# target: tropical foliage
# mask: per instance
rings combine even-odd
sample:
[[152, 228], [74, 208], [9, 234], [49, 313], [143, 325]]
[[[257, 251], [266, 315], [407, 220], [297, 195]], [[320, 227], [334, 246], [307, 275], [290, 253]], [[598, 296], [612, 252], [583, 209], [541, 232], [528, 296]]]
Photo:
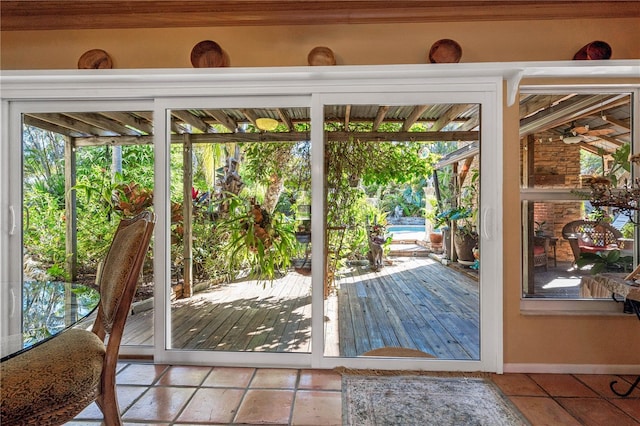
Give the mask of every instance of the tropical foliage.
[[[294, 232], [304, 225], [308, 230], [309, 218], [300, 219], [298, 208], [310, 204], [311, 180], [310, 141], [297, 142], [197, 144], [190, 148], [192, 167], [190, 209], [185, 209], [184, 169], [185, 149], [181, 144], [172, 144], [170, 151], [171, 251], [173, 281], [181, 281], [184, 270], [185, 212], [191, 211], [192, 269], [195, 280], [206, 280], [222, 276], [229, 280], [246, 275], [268, 281], [287, 271], [293, 259], [304, 253], [304, 247], [295, 241]], [[384, 226], [386, 215], [400, 211], [403, 216], [424, 216], [424, 189], [439, 155], [424, 152], [424, 144], [412, 142], [384, 142], [363, 140], [355, 137], [345, 141], [328, 141], [325, 145], [326, 221], [329, 256], [337, 267], [346, 260], [365, 258], [368, 250], [368, 225]], [[154, 149], [148, 145], [96, 146], [76, 148], [76, 183], [72, 189], [76, 195], [78, 258], [80, 274], [95, 270], [104, 254], [119, 219], [152, 207], [154, 198]], [[66, 227], [64, 171], [64, 139], [59, 135], [25, 126], [24, 149], [25, 246], [29, 254], [48, 269], [50, 277], [67, 280], [65, 239]], [[348, 131], [370, 130], [357, 123], [351, 123]], [[297, 132], [308, 132], [309, 124], [295, 124]], [[382, 123], [387, 131], [399, 124]], [[329, 122], [328, 129], [341, 125]]]

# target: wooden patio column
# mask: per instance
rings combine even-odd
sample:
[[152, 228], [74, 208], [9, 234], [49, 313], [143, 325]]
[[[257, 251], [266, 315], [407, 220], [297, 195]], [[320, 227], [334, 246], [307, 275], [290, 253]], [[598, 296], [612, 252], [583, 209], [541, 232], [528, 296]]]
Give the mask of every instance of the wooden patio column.
[[76, 167], [75, 138], [69, 137], [65, 137], [64, 153], [65, 175], [65, 209], [66, 227], [65, 250], [66, 254], [65, 265], [65, 269], [69, 274], [72, 282], [77, 280], [77, 230], [76, 193], [73, 189], [76, 184]]
[[[534, 270], [533, 265], [533, 233], [531, 227], [534, 221], [534, 209], [533, 202], [527, 200], [526, 205], [526, 220], [524, 224], [524, 228], [526, 233], [527, 245], [528, 248], [526, 258], [527, 272], [527, 295], [531, 295], [535, 294]], [[523, 183], [528, 188], [534, 187], [535, 183], [534, 157], [535, 153], [535, 136], [532, 134], [527, 135], [523, 161], [524, 169]]]
[[[64, 151], [65, 195], [65, 258], [65, 271], [69, 273], [71, 283], [77, 281], [77, 232], [76, 191], [71, 189], [76, 186], [76, 163], [75, 138], [69, 137], [65, 137]], [[65, 303], [69, 306], [75, 306], [75, 293], [71, 292], [71, 287], [67, 284], [65, 287]], [[75, 320], [75, 310], [67, 309], [65, 312], [65, 324], [72, 324]]]
[[192, 232], [192, 193], [193, 181], [192, 158], [192, 145], [191, 136], [188, 132], [183, 135], [183, 230], [183, 256], [184, 268], [182, 297], [191, 297], [193, 294], [192, 277], [192, 243], [193, 239]]

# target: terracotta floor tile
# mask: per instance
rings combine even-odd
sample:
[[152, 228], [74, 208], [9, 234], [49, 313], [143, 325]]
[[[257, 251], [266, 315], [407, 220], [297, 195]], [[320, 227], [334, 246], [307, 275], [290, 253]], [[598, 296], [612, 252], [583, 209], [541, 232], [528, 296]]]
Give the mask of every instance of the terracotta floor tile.
[[[308, 426], [341, 425], [342, 409], [341, 376], [331, 370], [272, 368], [248, 368], [157, 365], [133, 362], [118, 364], [118, 398], [125, 425], [146, 425], [178, 424], [182, 426], [207, 424], [214, 425], [258, 424]], [[611, 381], [617, 379], [619, 391], [626, 391], [637, 376], [546, 374], [523, 374], [507, 373], [490, 377], [533, 425], [568, 426], [613, 425], [617, 426], [640, 425], [640, 388], [627, 398], [615, 397], [609, 387]], [[100, 424], [103, 415], [93, 403], [68, 424], [72, 426], [91, 426]]]
[[638, 426], [639, 423], [621, 410], [606, 400], [598, 398], [557, 398], [558, 402], [572, 415], [580, 421], [584, 426], [600, 426], [604, 425], [627, 426]]
[[608, 399], [610, 400], [608, 401], [626, 413], [631, 417], [638, 420], [640, 424], [640, 398], [630, 397], [625, 398]]
[[307, 391], [299, 391], [296, 393], [291, 424], [298, 426], [314, 426], [321, 425], [325, 426], [336, 425], [342, 425], [342, 401], [341, 392], [335, 391], [326, 391], [311, 390]]
[[156, 385], [175, 386], [199, 386], [212, 369], [211, 367], [193, 366], [170, 366], [156, 383]]
[[298, 374], [298, 370], [294, 369], [279, 369], [275, 368], [271, 369], [267, 368], [265, 369], [257, 369], [249, 387], [252, 388], [286, 389], [294, 389], [296, 385]]
[[620, 390], [624, 389], [625, 391], [628, 389], [627, 382], [619, 377], [614, 375], [595, 374], [574, 375], [577, 379], [581, 381], [600, 395], [607, 398], [616, 397], [616, 396], [612, 391], [609, 384], [616, 379], [620, 384]]
[[256, 370], [252, 368], [220, 367], [214, 367], [201, 386], [210, 387], [247, 387]]
[[168, 367], [167, 365], [139, 364], [134, 363], [129, 365], [117, 374], [116, 379], [117, 384], [142, 385], [150, 385], [155, 382], [156, 378], [160, 376]]
[[556, 397], [594, 397], [598, 396], [595, 392], [582, 383], [574, 377], [570, 375], [558, 374], [530, 374], [529, 376], [546, 391], [550, 395]]
[[298, 386], [298, 389], [330, 390], [342, 390], [342, 375], [331, 370], [314, 370], [304, 369], [300, 371], [300, 378]]
[[294, 390], [263, 389], [249, 389], [239, 407], [234, 423], [264, 424], [288, 424], [294, 397]]
[[181, 422], [203, 422], [210, 423], [230, 423], [233, 419], [237, 411], [242, 398], [245, 392], [244, 389], [203, 388], [197, 390], [193, 397], [177, 420]]
[[[631, 387], [635, 382], [638, 376], [633, 376], [624, 375], [620, 376], [614, 376], [613, 379], [619, 383], [614, 384], [614, 389], [618, 392], [623, 394], [629, 391]], [[627, 397], [634, 398], [640, 398], [640, 385], [639, 383], [632, 391]], [[612, 392], [612, 397], [620, 397]]]
[[505, 395], [534, 396], [549, 396], [538, 384], [525, 374], [493, 374], [491, 377], [492, 381], [500, 388]]
[[526, 418], [535, 426], [580, 426], [580, 423], [563, 409], [557, 402], [550, 398], [526, 396], [515, 396], [510, 399]]
[[132, 421], [172, 421], [181, 411], [186, 403], [196, 390], [196, 388], [178, 387], [152, 387], [122, 415], [123, 420]]
[[[134, 401], [142, 395], [149, 388], [145, 386], [140, 386], [118, 385], [117, 388], [117, 397], [120, 410], [122, 413], [128, 409]], [[93, 403], [76, 416], [77, 419], [102, 419], [103, 417], [102, 413], [96, 404], [97, 403]]]

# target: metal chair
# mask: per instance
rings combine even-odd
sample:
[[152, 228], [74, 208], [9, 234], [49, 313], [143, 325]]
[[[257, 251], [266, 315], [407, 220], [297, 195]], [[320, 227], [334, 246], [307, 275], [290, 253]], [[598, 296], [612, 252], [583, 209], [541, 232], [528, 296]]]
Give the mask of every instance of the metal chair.
[[[3, 426], [14, 425], [60, 425], [72, 419], [87, 406], [95, 401], [104, 415], [104, 425], [122, 425], [116, 394], [115, 376], [121, 340], [144, 260], [148, 250], [155, 222], [155, 215], [150, 212], [145, 212], [132, 219], [123, 219], [117, 228], [98, 279], [100, 294], [97, 316], [91, 331], [77, 328], [72, 328], [33, 348], [0, 364], [0, 422]], [[106, 345], [104, 340], [109, 335]]]

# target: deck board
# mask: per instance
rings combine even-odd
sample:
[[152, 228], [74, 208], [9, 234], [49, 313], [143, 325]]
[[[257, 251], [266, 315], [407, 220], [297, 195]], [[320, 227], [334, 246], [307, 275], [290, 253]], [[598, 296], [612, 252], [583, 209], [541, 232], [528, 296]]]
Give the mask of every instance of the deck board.
[[[352, 357], [383, 346], [403, 347], [421, 350], [442, 359], [479, 359], [479, 298], [477, 282], [468, 276], [428, 258], [418, 257], [393, 258], [393, 263], [375, 272], [364, 266], [355, 266], [343, 272], [336, 281], [336, 293], [325, 300], [325, 355]], [[172, 304], [172, 349], [280, 352], [311, 352], [311, 277], [292, 272], [272, 283], [238, 282], [223, 284]], [[153, 311], [146, 311], [129, 317], [123, 344], [151, 344]]]

